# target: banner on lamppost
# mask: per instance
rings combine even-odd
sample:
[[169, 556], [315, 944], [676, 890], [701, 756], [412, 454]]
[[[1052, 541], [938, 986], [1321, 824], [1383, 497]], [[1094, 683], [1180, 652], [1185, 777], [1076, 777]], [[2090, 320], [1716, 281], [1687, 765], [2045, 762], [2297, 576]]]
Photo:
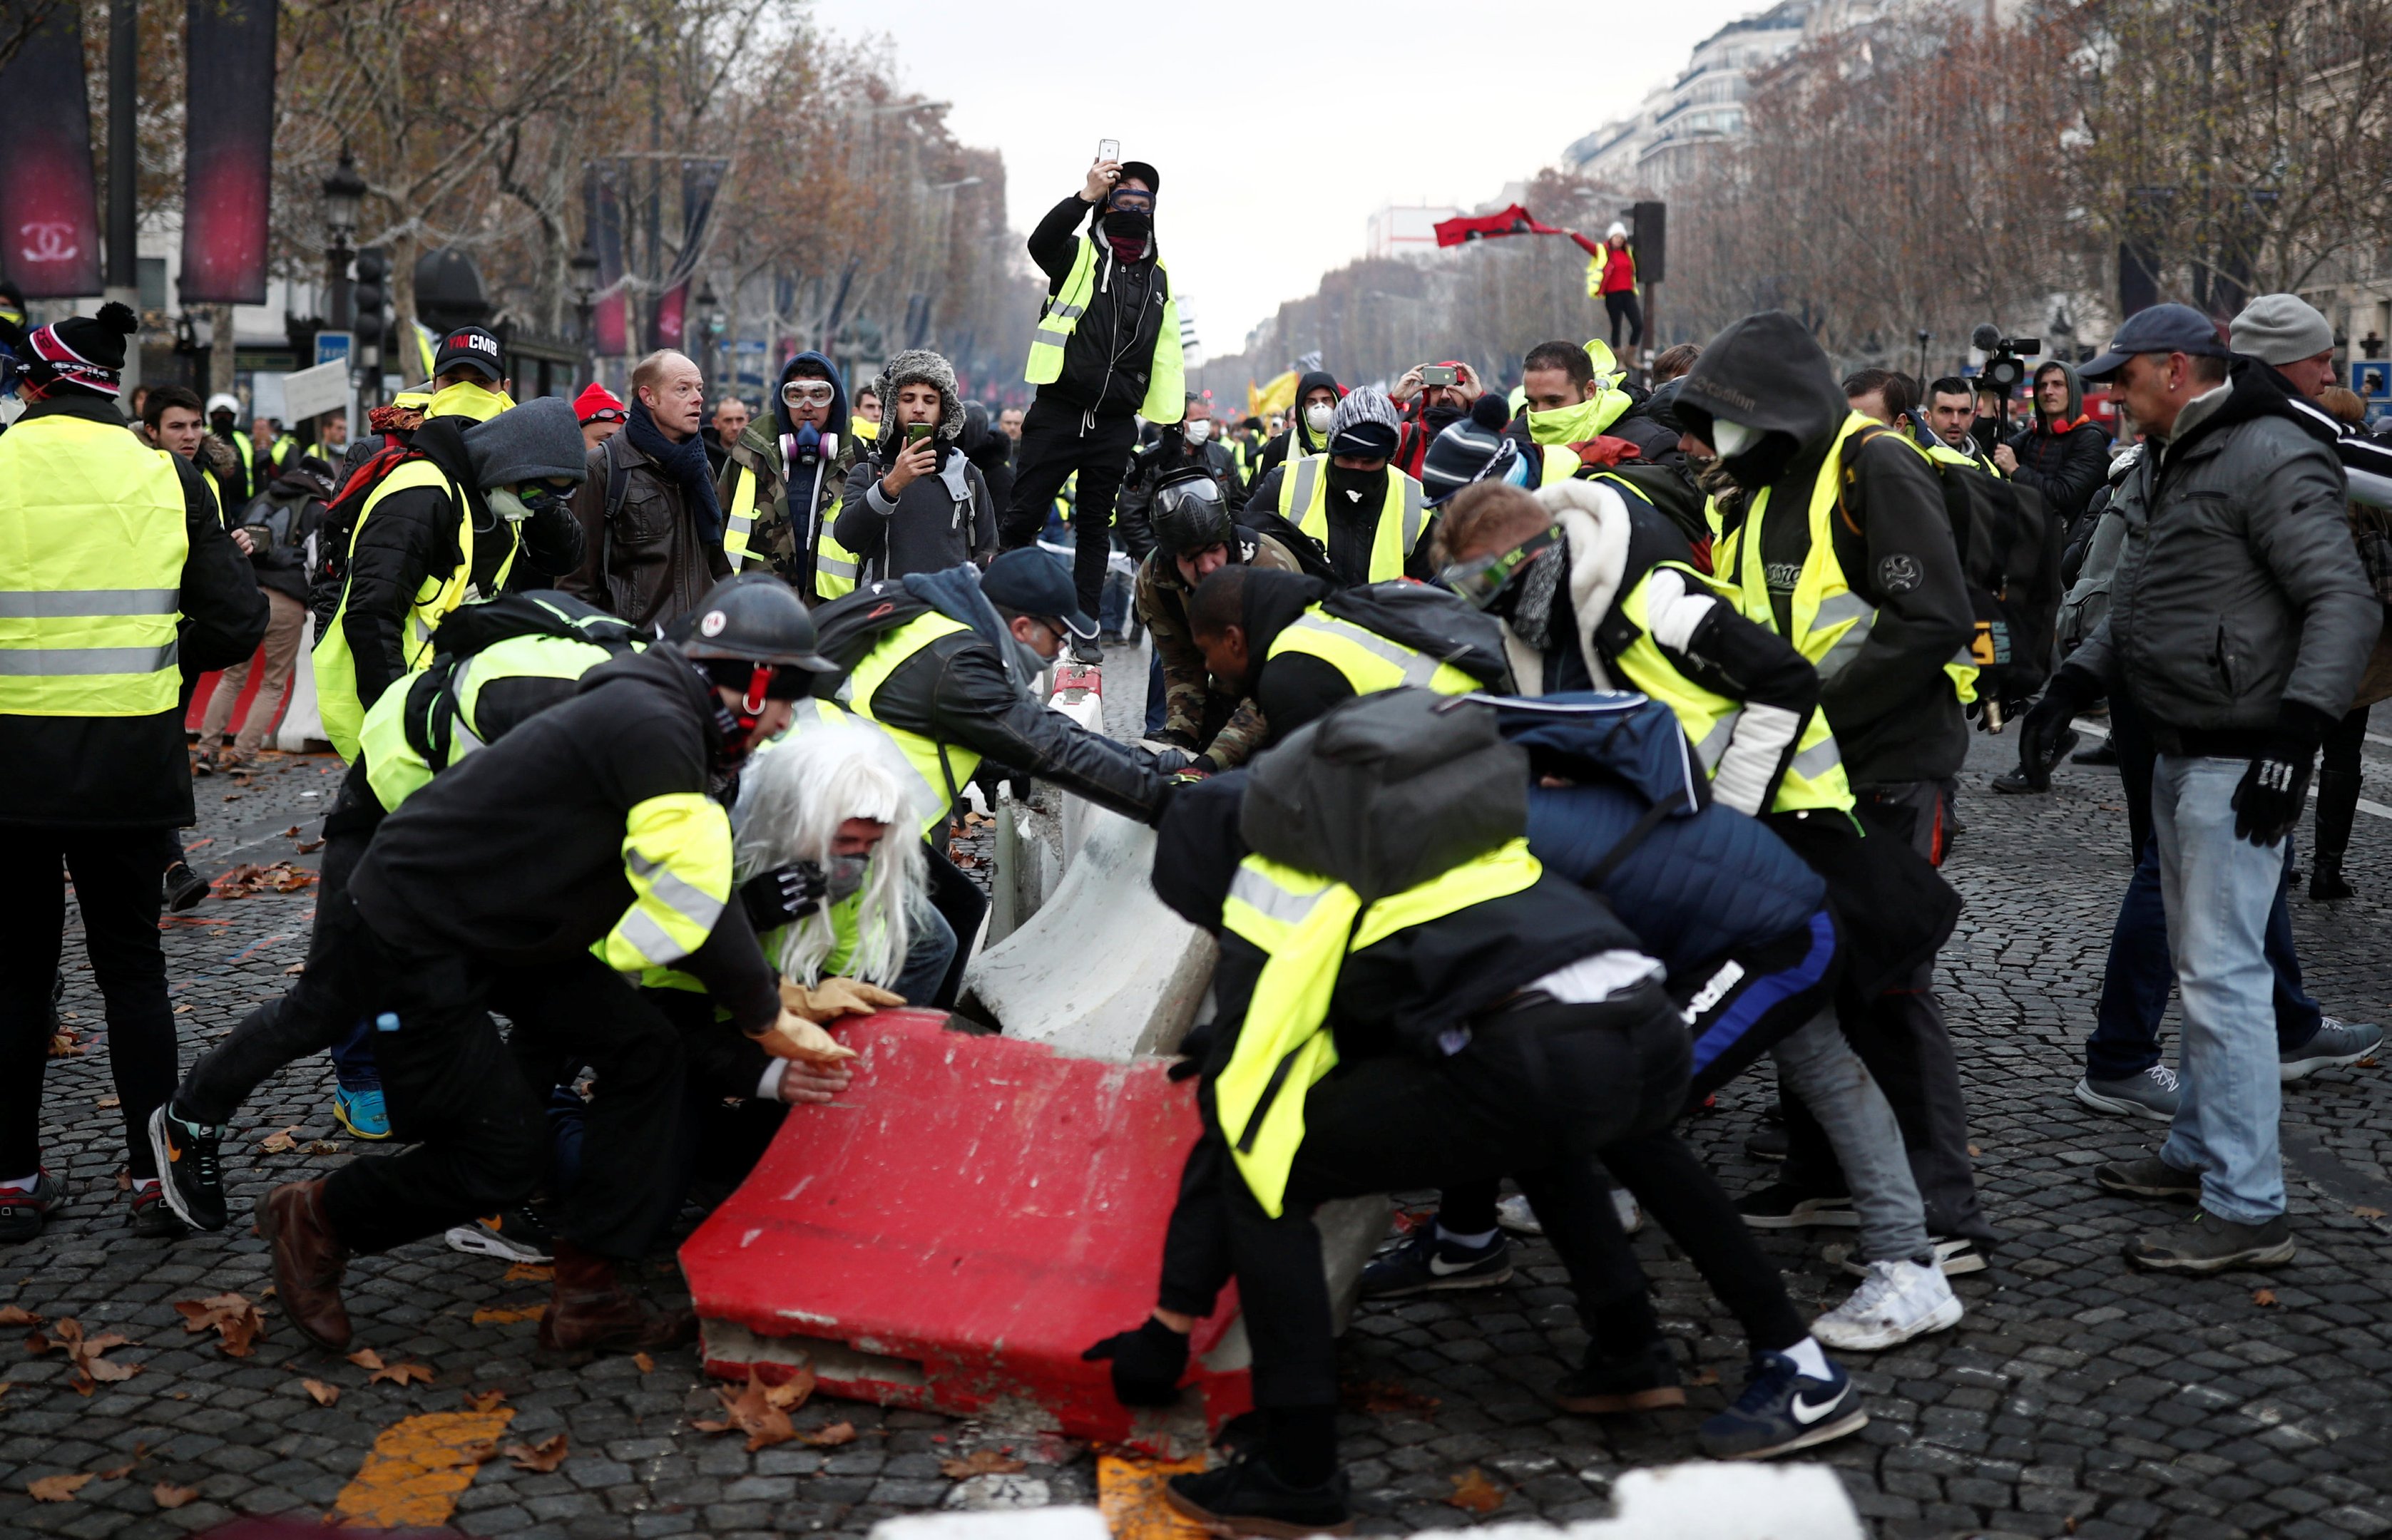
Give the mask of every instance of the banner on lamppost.
[[0, 37], [27, 29], [22, 45], [0, 77], [0, 103], [5, 103], [8, 125], [5, 149], [0, 149], [0, 273], [20, 285], [27, 298], [47, 299], [97, 295], [102, 291], [102, 256], [79, 6], [34, 0], [0, 0]]
[[598, 291], [593, 300], [592, 352], [600, 356], [622, 356], [629, 352], [623, 214], [620, 181], [621, 162], [602, 159], [585, 163], [585, 210], [588, 239], [599, 264]]
[[278, 0], [190, 0], [188, 12], [186, 177], [180, 300], [189, 304], [263, 304], [266, 297]]

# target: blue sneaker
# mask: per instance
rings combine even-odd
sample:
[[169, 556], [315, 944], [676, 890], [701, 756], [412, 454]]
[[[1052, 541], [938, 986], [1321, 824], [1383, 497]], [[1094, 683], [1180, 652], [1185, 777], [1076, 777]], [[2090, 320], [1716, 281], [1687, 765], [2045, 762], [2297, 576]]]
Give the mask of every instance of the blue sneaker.
[[1821, 1379], [1805, 1375], [1790, 1356], [1764, 1350], [1755, 1353], [1745, 1390], [1734, 1405], [1704, 1421], [1697, 1433], [1702, 1453], [1713, 1459], [1761, 1459], [1829, 1442], [1857, 1430], [1868, 1421], [1848, 1373], [1829, 1360], [1830, 1378]]
[[356, 1138], [367, 1141], [387, 1140], [391, 1134], [383, 1089], [377, 1085], [356, 1090], [344, 1086], [336, 1086], [334, 1107], [335, 1118]]
[[1441, 1237], [1433, 1223], [1419, 1227], [1400, 1246], [1370, 1261], [1361, 1274], [1359, 1293], [1365, 1299], [1392, 1299], [1428, 1292], [1493, 1288], [1509, 1281], [1514, 1271], [1507, 1240], [1500, 1232], [1483, 1247], [1474, 1248]]

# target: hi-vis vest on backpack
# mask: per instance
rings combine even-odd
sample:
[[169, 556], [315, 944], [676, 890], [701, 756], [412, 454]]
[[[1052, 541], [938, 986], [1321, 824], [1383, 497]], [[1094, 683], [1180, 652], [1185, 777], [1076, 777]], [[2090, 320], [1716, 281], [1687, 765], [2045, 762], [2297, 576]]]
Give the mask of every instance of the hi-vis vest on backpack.
[[[1093, 239], [1081, 235], [1072, 265], [1063, 282], [1044, 305], [1029, 354], [1023, 379], [1032, 384], [1044, 384], [1060, 379], [1067, 344], [1094, 295], [1098, 254]], [[1150, 422], [1165, 425], [1182, 421], [1185, 408], [1185, 381], [1179, 317], [1175, 295], [1168, 292], [1167, 279], [1164, 305], [1150, 367], [1148, 389], [1138, 412]], [[1167, 274], [1167, 265], [1157, 259], [1156, 271]]]
[[1337, 669], [1359, 696], [1408, 686], [1424, 687], [1445, 694], [1465, 694], [1481, 689], [1481, 682], [1458, 667], [1313, 605], [1282, 629], [1270, 647], [1268, 657], [1301, 653], [1319, 657]]
[[[1789, 603], [1788, 641], [1813, 664], [1824, 684], [1841, 673], [1869, 637], [1877, 607], [1852, 590], [1835, 553], [1832, 524], [1844, 481], [1856, 473], [1844, 465], [1845, 449], [1855, 434], [1893, 432], [1859, 412], [1850, 412], [1816, 477], [1808, 508], [1809, 547]], [[1756, 549], [1770, 494], [1766, 487], [1753, 497], [1741, 525], [1714, 543], [1713, 563], [1742, 615], [1774, 632], [1780, 630], [1769, 592], [1765, 564]], [[1962, 704], [1975, 700], [1976, 666], [1966, 647], [1944, 666]], [[1896, 440], [1927, 458], [1905, 434], [1892, 434]]]
[[0, 714], [54, 717], [143, 717], [176, 710], [180, 693], [176, 628], [188, 540], [184, 493], [175, 464], [119, 427], [59, 414], [23, 422], [0, 436]]
[[425, 682], [444, 688], [453, 705], [447, 715], [448, 742], [443, 749], [425, 740], [428, 725], [420, 715], [410, 721], [410, 708], [417, 678], [394, 682], [365, 714], [358, 736], [358, 751], [366, 762], [368, 782], [386, 810], [395, 810], [441, 770], [488, 744], [477, 724], [476, 710], [481, 692], [496, 680], [525, 678], [574, 679], [618, 654], [598, 644], [552, 635], [531, 634], [509, 638], [458, 661], [442, 684], [436, 674]]
[[1213, 1084], [1218, 1125], [1251, 1191], [1267, 1214], [1280, 1216], [1293, 1161], [1303, 1141], [1305, 1096], [1339, 1061], [1326, 1018], [1344, 958], [1402, 931], [1526, 889], [1537, 881], [1542, 869], [1521, 838], [1422, 884], [1364, 908], [1352, 887], [1250, 854], [1241, 864], [1223, 907], [1223, 925], [1268, 954], [1254, 990], [1230, 1060]]
[[[1422, 483], [1389, 464], [1385, 497], [1374, 532], [1367, 579], [1374, 583], [1404, 577], [1405, 565], [1427, 522]], [[1326, 511], [1328, 455], [1307, 455], [1287, 463], [1282, 472], [1278, 512], [1327, 550], [1330, 532]]]
[[[856, 557], [835, 540], [831, 527], [842, 503], [837, 497], [822, 512], [814, 550], [814, 587], [816, 595], [826, 602], [852, 591], [861, 567]], [[726, 518], [724, 551], [733, 571], [739, 571], [750, 557], [748, 541], [754, 528], [760, 480], [749, 467], [734, 463], [734, 489]], [[784, 507], [794, 535], [801, 544], [804, 535], [792, 497], [797, 489], [793, 483], [784, 487]], [[762, 552], [754, 552], [759, 570], [770, 570], [770, 563]]]
[[[428, 666], [434, 653], [433, 634], [443, 617], [477, 594], [473, 593], [474, 538], [472, 506], [464, 491], [428, 458], [404, 461], [385, 475], [361, 510], [350, 535], [349, 549], [352, 564], [358, 536], [381, 502], [396, 492], [425, 487], [445, 491], [456, 511], [460, 560], [449, 575], [428, 574], [401, 620], [401, 666], [410, 674]], [[356, 759], [366, 706], [358, 694], [355, 666], [344, 624], [353, 585], [344, 584], [340, 604], [312, 654], [320, 715], [327, 737], [345, 762]], [[516, 554], [511, 548], [493, 580], [493, 589], [502, 588]], [[514, 541], [513, 528], [498, 530], [495, 537]], [[393, 680], [390, 689], [402, 689], [404, 680]]]
[[941, 614], [928, 613], [887, 632], [851, 672], [848, 687], [847, 711], [870, 722], [890, 736], [930, 794], [927, 804], [936, 809], [922, 824], [926, 839], [946, 820], [962, 786], [980, 767], [981, 754], [879, 721], [872, 710], [875, 694], [898, 666], [943, 636], [969, 630], [969, 627]]

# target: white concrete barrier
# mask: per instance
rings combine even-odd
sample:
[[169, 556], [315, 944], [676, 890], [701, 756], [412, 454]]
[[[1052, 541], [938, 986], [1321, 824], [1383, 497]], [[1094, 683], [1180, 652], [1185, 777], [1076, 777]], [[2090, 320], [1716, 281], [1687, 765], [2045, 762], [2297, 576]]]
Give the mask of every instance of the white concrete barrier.
[[276, 733], [274, 746], [283, 752], [306, 752], [311, 744], [329, 744], [318, 709], [312, 659], [316, 623], [312, 611], [306, 619], [291, 687], [289, 702]]

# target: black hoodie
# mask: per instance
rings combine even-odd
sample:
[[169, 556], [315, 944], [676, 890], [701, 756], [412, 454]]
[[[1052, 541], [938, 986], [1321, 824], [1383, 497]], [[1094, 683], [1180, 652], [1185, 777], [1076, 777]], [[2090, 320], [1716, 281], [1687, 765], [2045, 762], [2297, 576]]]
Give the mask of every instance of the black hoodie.
[[1266, 474], [1291, 458], [1325, 452], [1327, 446], [1326, 435], [1314, 435], [1303, 421], [1304, 403], [1310, 393], [1319, 388], [1328, 388], [1334, 397], [1343, 395], [1333, 375], [1325, 370], [1312, 370], [1300, 376], [1289, 415], [1289, 426], [1265, 445], [1254, 461], [1250, 485], [1258, 490]]
[[[1846, 774], [1855, 786], [1944, 779], [1957, 772], [1968, 753], [1967, 726], [1944, 665], [1968, 642], [1974, 617], [1933, 465], [1899, 434], [1887, 432], [1847, 456], [1838, 513], [1830, 516], [1836, 558], [1852, 591], [1878, 608], [1867, 641], [1833, 678], [1823, 680], [1819, 702], [1838, 740]], [[1793, 581], [1811, 550], [1808, 507], [1850, 408], [1825, 353], [1795, 317], [1774, 311], [1744, 317], [1719, 333], [1681, 384], [1671, 414], [1697, 437], [1711, 443], [1715, 417], [1763, 431], [1762, 442], [1722, 464], [1742, 487], [1769, 489], [1763, 528], [1738, 538], [1736, 564], [1762, 562], [1769, 573], [1773, 614], [1750, 615], [1786, 635]]]

